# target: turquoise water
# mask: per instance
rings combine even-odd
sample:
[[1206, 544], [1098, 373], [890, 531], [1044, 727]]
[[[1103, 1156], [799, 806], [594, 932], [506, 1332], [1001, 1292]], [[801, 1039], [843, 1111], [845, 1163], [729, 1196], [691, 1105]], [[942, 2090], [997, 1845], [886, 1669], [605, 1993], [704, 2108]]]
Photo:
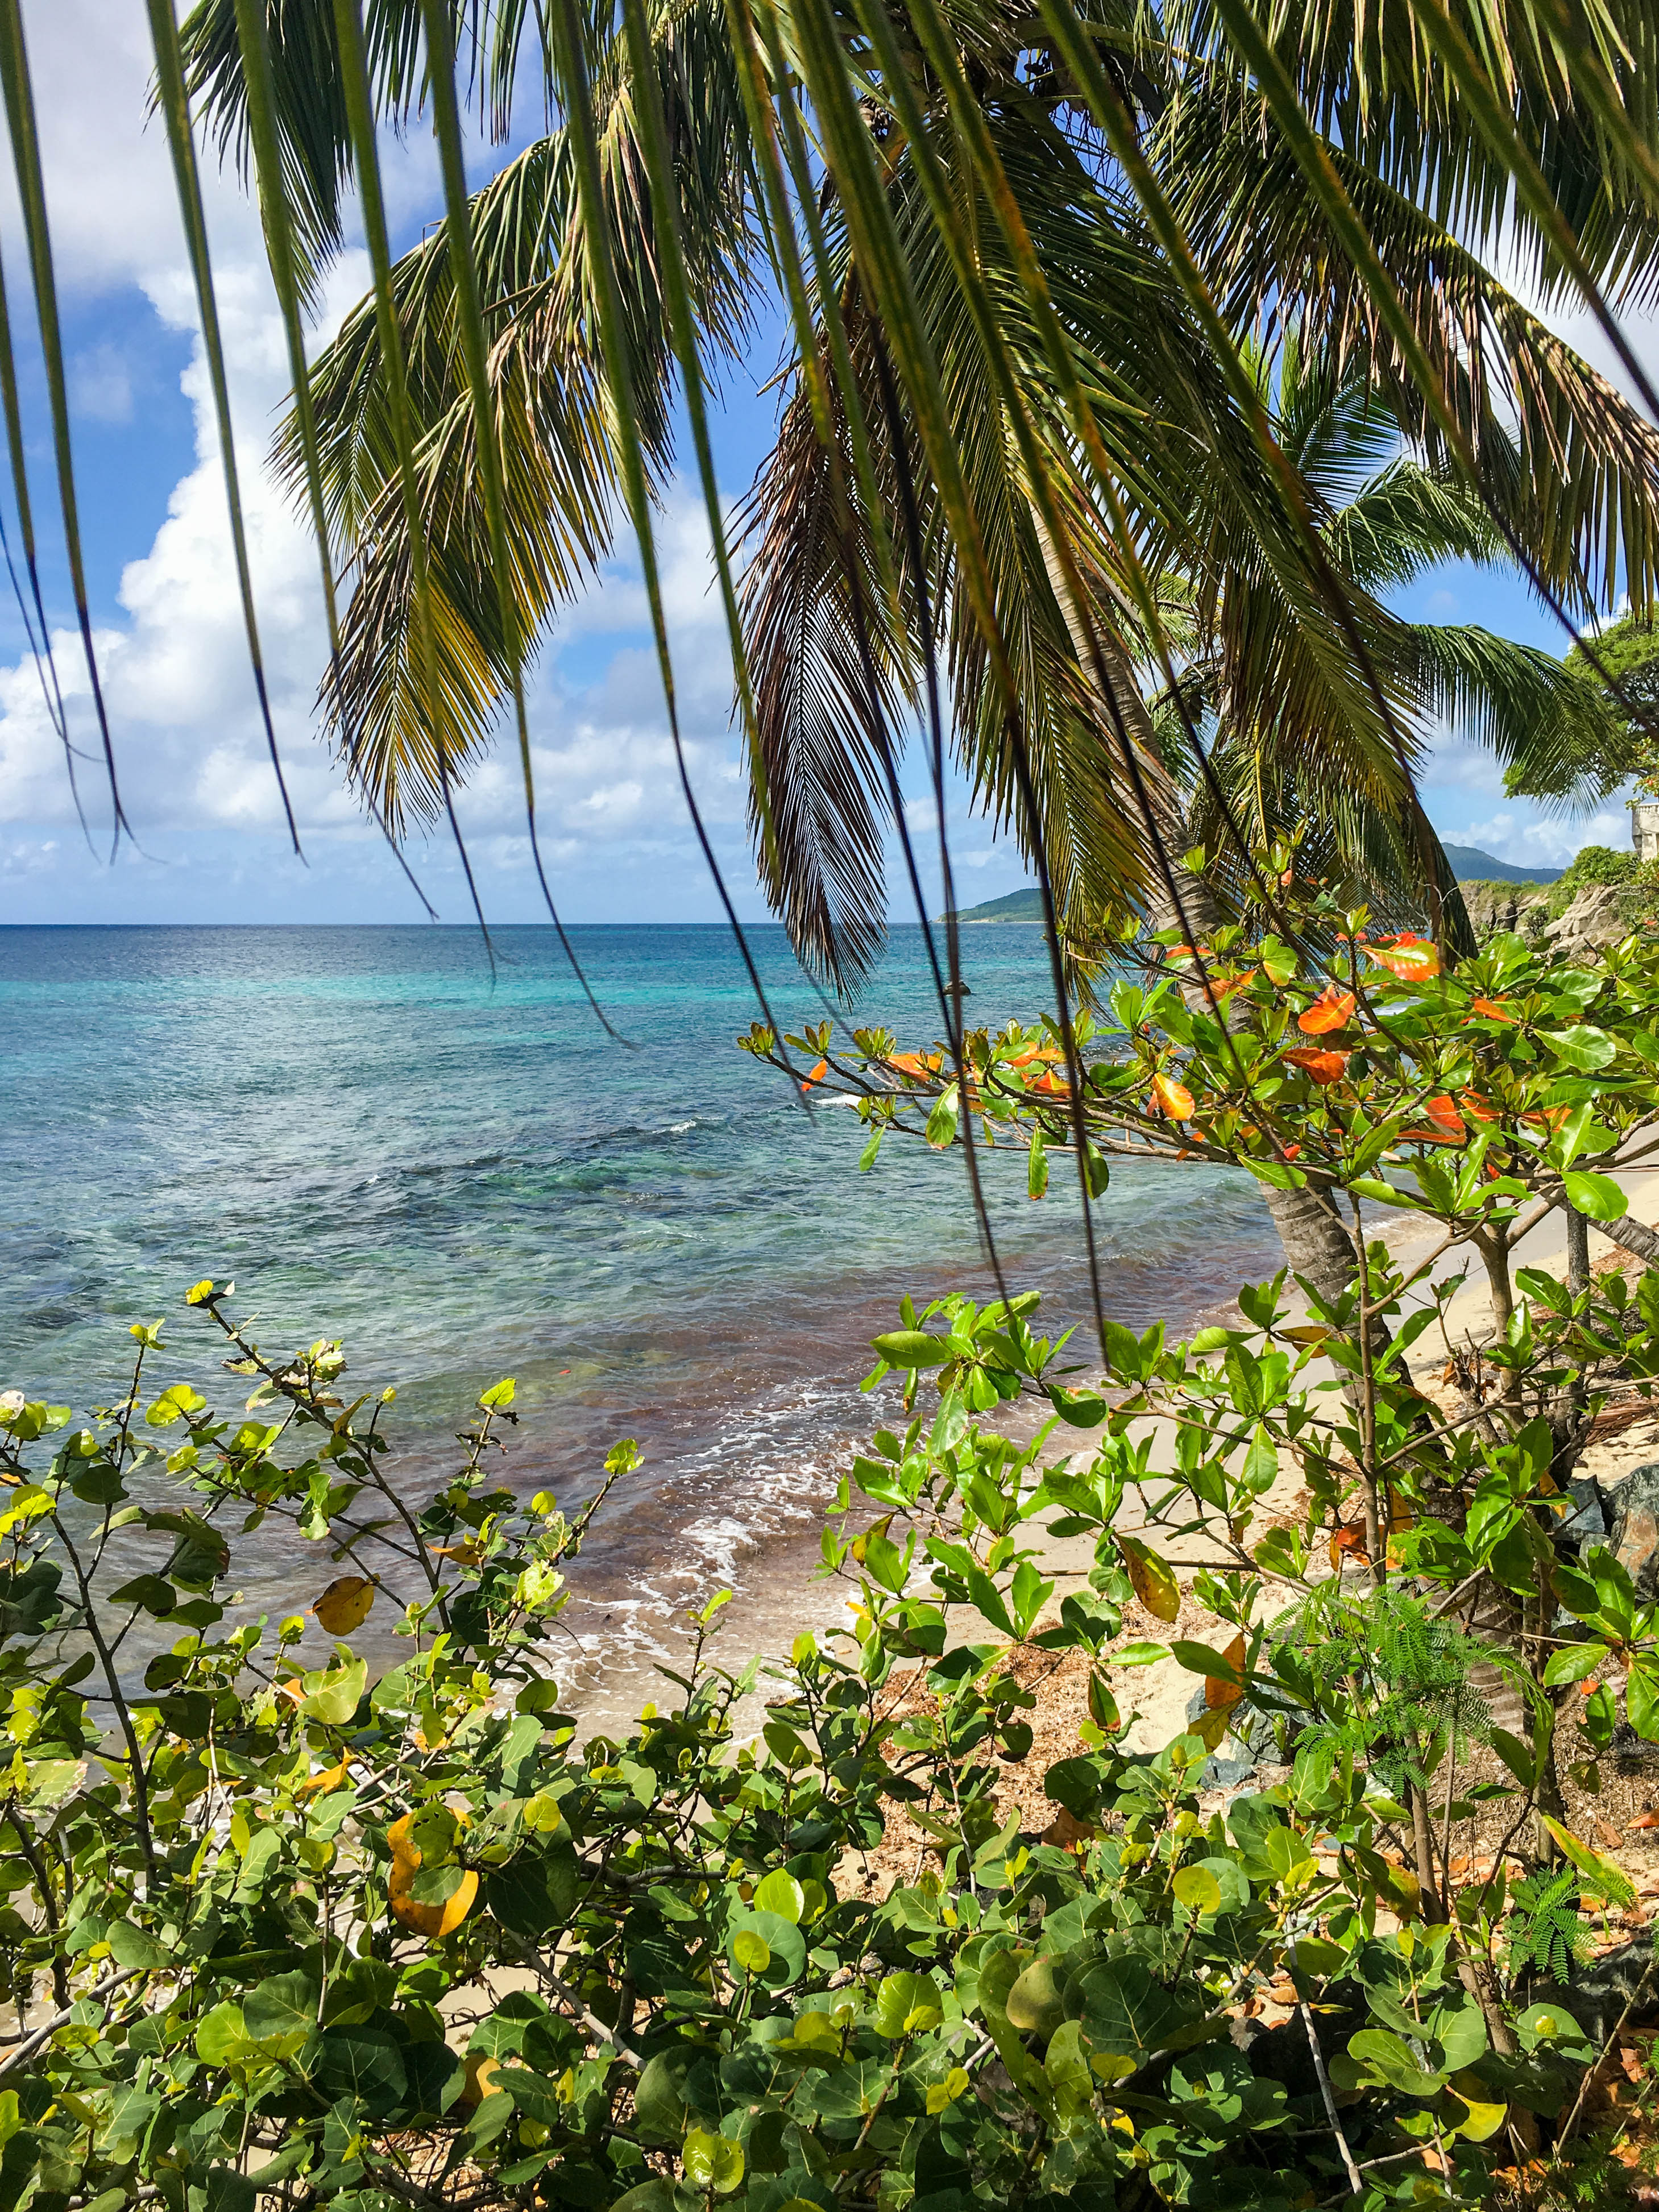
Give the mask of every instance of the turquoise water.
[[[756, 1008], [732, 940], [717, 927], [590, 927], [573, 933], [597, 994], [635, 1050], [611, 1044], [594, 1023], [549, 929], [501, 930], [495, 984], [471, 931], [411, 928], [0, 928], [0, 1385], [89, 1406], [121, 1390], [131, 1318], [174, 1313], [166, 1375], [228, 1394], [204, 1324], [183, 1312], [182, 1290], [199, 1276], [233, 1277], [269, 1348], [343, 1337], [359, 1387], [398, 1384], [397, 1433], [411, 1484], [440, 1463], [476, 1389], [505, 1372], [518, 1376], [523, 1419], [510, 1462], [515, 1479], [580, 1498], [612, 1439], [634, 1435], [647, 1457], [582, 1567], [590, 1640], [647, 1635], [666, 1610], [719, 1584], [757, 1585], [792, 1534], [811, 1527], [848, 1443], [881, 1418], [855, 1387], [901, 1291], [990, 1291], [959, 1160], [889, 1143], [872, 1174], [858, 1173], [859, 1124], [844, 1109], [804, 1112], [793, 1087], [734, 1048]], [[1274, 1264], [1267, 1220], [1248, 1182], [1205, 1171], [1134, 1169], [1116, 1180], [1097, 1214], [1109, 1309], [1126, 1322], [1188, 1315]], [[1021, 1160], [989, 1162], [991, 1216], [1006, 1271], [1068, 1322], [1088, 1310], [1077, 1206], [1060, 1162], [1046, 1202], [1027, 1200]], [[971, 1019], [996, 1022], [1050, 1003], [1040, 933], [1012, 925], [963, 933]], [[921, 1042], [940, 1030], [919, 931], [901, 929], [858, 1014]], [[792, 1029], [822, 1014], [779, 929], [752, 933], [777, 1015]]]

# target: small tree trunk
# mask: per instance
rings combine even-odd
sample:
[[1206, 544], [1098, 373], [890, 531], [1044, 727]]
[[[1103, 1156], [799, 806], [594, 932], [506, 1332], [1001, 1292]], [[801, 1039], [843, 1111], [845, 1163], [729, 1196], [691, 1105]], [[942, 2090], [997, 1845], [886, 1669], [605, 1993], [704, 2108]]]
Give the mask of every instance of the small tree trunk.
[[1587, 1217], [1569, 1205], [1566, 1208], [1566, 1252], [1569, 1288], [1576, 1297], [1589, 1287], [1590, 1277]]

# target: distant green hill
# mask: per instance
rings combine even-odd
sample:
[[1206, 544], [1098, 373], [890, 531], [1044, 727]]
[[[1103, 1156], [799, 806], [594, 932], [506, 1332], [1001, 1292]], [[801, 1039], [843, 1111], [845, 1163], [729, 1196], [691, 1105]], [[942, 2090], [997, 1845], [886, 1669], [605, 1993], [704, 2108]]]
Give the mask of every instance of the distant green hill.
[[1503, 861], [1480, 849], [1447, 842], [1443, 848], [1460, 882], [1483, 881], [1548, 884], [1557, 881], [1565, 871], [1561, 869], [1529, 868]]
[[[1545, 884], [1556, 882], [1564, 872], [1560, 869], [1529, 868], [1504, 861], [1480, 849], [1448, 842], [1443, 848], [1460, 882], [1504, 882]], [[1036, 888], [1027, 888], [957, 912], [957, 920], [963, 923], [1040, 923], [1042, 919], [1042, 895]]]
[[958, 912], [956, 917], [960, 923], [998, 922], [1040, 923], [1043, 918], [1041, 891], [1036, 888], [1027, 888]]

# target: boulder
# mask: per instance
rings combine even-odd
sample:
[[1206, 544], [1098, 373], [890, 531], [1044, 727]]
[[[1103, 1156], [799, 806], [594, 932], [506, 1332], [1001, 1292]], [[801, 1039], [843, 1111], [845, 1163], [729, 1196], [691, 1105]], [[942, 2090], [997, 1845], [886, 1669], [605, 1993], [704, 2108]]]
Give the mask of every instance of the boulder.
[[1608, 1502], [1611, 1512], [1609, 1547], [1632, 1578], [1638, 1603], [1651, 1603], [1659, 1594], [1659, 1460], [1637, 1466], [1614, 1489]]
[[1607, 1498], [1599, 1483], [1592, 1478], [1574, 1478], [1566, 1484], [1566, 1493], [1571, 1501], [1570, 1510], [1557, 1521], [1557, 1534], [1579, 1553], [1607, 1541], [1610, 1528]]
[[1625, 888], [1616, 884], [1588, 884], [1579, 890], [1564, 913], [1545, 930], [1545, 936], [1560, 950], [1568, 953], [1595, 949], [1613, 944], [1629, 933], [1624, 915]]
[[1517, 883], [1493, 882], [1469, 882], [1460, 885], [1469, 921], [1477, 939], [1482, 939], [1498, 931], [1525, 933], [1528, 917], [1543, 908], [1547, 898], [1545, 890]]
[[1593, 2042], [1606, 2043], [1633, 1997], [1638, 2000], [1631, 2015], [1638, 2023], [1650, 2017], [1659, 2002], [1659, 1972], [1656, 1972], [1653, 1942], [1638, 1938], [1599, 1957], [1575, 1964], [1566, 1987], [1543, 1979], [1534, 1983], [1531, 1994], [1534, 2002], [1559, 2002]]

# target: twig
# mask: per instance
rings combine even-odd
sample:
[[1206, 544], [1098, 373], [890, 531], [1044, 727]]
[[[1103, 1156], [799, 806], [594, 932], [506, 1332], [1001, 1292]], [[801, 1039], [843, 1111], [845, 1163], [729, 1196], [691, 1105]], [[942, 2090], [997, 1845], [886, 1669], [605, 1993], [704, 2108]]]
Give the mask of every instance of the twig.
[[1651, 1961], [1644, 1970], [1596, 2060], [1585, 2072], [1569, 2115], [1557, 2138], [1556, 2148], [1558, 2153], [1572, 2136], [1592, 2081], [1616, 2043], [1626, 2023], [1645, 1993], [1656, 1961]]
[[557, 1972], [544, 1960], [537, 1960], [538, 1970], [552, 1990], [572, 2010], [580, 2023], [598, 2038], [610, 2044], [620, 2057], [637, 2070], [642, 2069], [644, 2062], [637, 2052], [622, 2041], [614, 2030], [583, 2002], [579, 1994], [569, 1987]]
[[1329, 2126], [1336, 2142], [1348, 2178], [1351, 2195], [1358, 2196], [1363, 2193], [1363, 2185], [1335, 2106], [1322, 2054], [1311, 2013], [1305, 1999], [1298, 1999], [1298, 2006], [1310, 2048], [1315, 2070]]
[[31, 2056], [61, 2027], [69, 2023], [78, 2003], [105, 1997], [120, 1985], [137, 1978], [145, 1969], [132, 1968], [104, 1981], [53, 2015], [0, 2060], [0, 2075], [6, 2073]]

